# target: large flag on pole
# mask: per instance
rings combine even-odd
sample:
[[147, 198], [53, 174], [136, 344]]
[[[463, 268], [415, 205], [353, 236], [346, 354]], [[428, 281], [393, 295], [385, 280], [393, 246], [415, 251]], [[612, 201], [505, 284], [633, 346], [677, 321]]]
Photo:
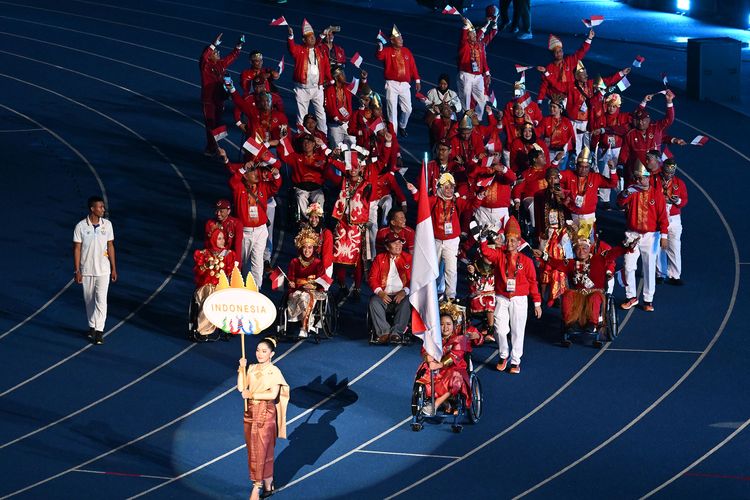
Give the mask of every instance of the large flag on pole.
[[413, 255], [409, 302], [413, 305], [412, 316], [412, 333], [422, 340], [425, 351], [436, 360], [442, 359], [442, 338], [440, 328], [439, 308], [436, 281], [438, 277], [438, 263], [434, 240], [434, 236], [426, 184], [426, 166], [423, 162], [419, 188], [418, 212]]

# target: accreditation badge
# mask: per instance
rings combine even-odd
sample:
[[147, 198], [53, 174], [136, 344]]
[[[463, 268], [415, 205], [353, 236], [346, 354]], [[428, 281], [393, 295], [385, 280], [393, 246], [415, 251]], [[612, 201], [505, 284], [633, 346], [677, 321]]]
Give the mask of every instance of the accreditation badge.
[[252, 206], [248, 207], [248, 214], [249, 218], [253, 219], [257, 219], [259, 218], [259, 214], [258, 207], [256, 206]]
[[557, 210], [550, 210], [548, 218], [548, 222], [550, 226], [558, 226], [559, 224], [559, 219]]
[[452, 222], [445, 222], [444, 225], [444, 233], [447, 235], [451, 235], [453, 232]]
[[349, 114], [346, 108], [342, 106], [339, 109], [340, 114], [345, 118], [349, 118]]
[[515, 292], [516, 288], [516, 279], [514, 278], [508, 278], [506, 281], [506, 292], [511, 293]]
[[575, 198], [574, 202], [576, 207], [579, 208], [580, 208], [583, 206], [584, 202], [584, 196], [582, 195], [577, 195]]

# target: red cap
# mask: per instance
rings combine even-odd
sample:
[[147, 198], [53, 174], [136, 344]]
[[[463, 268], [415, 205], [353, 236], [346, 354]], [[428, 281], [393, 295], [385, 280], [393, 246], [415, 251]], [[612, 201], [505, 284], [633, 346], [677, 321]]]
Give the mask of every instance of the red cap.
[[403, 244], [407, 242], [406, 241], [405, 239], [399, 235], [393, 232], [389, 232], [385, 237], [384, 242], [387, 244], [397, 241], [399, 241]]
[[231, 207], [230, 201], [226, 199], [219, 199], [215, 204], [215, 208], [218, 209], [230, 209]]

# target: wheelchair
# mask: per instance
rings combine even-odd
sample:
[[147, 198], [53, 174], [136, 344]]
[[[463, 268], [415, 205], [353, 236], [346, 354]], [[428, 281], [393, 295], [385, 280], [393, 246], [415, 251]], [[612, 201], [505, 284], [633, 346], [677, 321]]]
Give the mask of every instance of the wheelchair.
[[202, 335], [197, 331], [198, 317], [200, 309], [195, 299], [194, 295], [191, 295], [189, 303], [187, 331], [188, 331], [188, 340], [195, 342], [213, 342], [224, 339], [228, 340], [229, 336], [219, 329], [217, 328], [210, 335]]
[[[407, 346], [413, 344], [414, 337], [411, 332], [411, 325], [408, 325], [406, 331], [401, 334], [401, 340], [397, 342], [390, 341], [386, 344], [379, 344], [375, 328], [369, 312], [369, 301], [366, 310], [366, 323], [369, 336], [369, 345], [402, 345]], [[387, 310], [386, 317], [389, 323], [393, 323], [395, 317], [395, 313]], [[403, 299], [408, 301], [408, 298]]]
[[[317, 345], [322, 338], [329, 339], [337, 333], [339, 312], [337, 303], [330, 293], [319, 291], [320, 298], [316, 298], [309, 322], [316, 327], [312, 332], [312, 338]], [[289, 322], [287, 312], [288, 298], [288, 294], [284, 293], [281, 305], [278, 307], [277, 322], [277, 336], [282, 339], [293, 340], [299, 338], [289, 334]]]
[[589, 332], [582, 329], [579, 325], [575, 325], [570, 329], [566, 328], [564, 322], [561, 322], [561, 345], [567, 349], [575, 338], [580, 338], [585, 344], [587, 339], [592, 347], [601, 348], [605, 342], [611, 342], [618, 336], [619, 330], [617, 306], [612, 293], [605, 293], [601, 311], [599, 317], [599, 321], [594, 332]]

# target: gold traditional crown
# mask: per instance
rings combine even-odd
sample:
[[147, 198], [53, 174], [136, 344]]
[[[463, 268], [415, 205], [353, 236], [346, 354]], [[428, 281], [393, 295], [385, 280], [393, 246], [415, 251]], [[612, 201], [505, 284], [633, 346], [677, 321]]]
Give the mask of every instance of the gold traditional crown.
[[440, 316], [449, 315], [453, 319], [454, 323], [457, 323], [463, 314], [462, 308], [456, 304], [451, 301], [445, 301], [440, 306]]
[[311, 244], [315, 248], [319, 243], [319, 234], [308, 227], [305, 227], [298, 233], [294, 240], [296, 249], [300, 249], [307, 244]]

